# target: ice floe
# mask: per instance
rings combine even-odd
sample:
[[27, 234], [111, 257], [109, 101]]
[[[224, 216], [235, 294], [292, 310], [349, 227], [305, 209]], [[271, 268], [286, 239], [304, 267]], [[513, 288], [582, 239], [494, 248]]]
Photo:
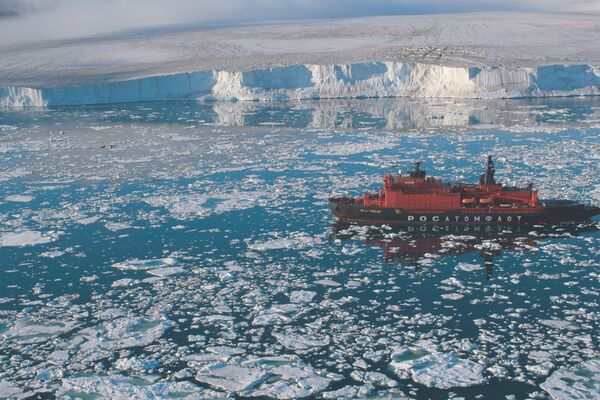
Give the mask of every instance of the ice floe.
[[584, 362], [578, 365], [568, 368], [562, 368], [557, 370], [539, 386], [551, 395], [554, 400], [596, 400], [600, 399], [600, 359], [596, 358]]
[[0, 398], [6, 399], [17, 398], [21, 398], [21, 396], [25, 395], [23, 391], [20, 387], [13, 383], [9, 381], [0, 379]]
[[292, 291], [289, 297], [291, 303], [310, 303], [314, 298], [316, 296], [316, 292], [310, 291], [301, 290], [299, 291]]
[[273, 336], [285, 347], [291, 350], [305, 350], [309, 349], [322, 347], [327, 346], [330, 342], [330, 338], [326, 336], [321, 337], [310, 334], [305, 335], [292, 333], [288, 332], [282, 332], [280, 333], [274, 333]]
[[302, 398], [312, 396], [323, 391], [328, 387], [332, 380], [317, 371], [309, 365], [297, 358], [289, 356], [282, 356], [278, 357], [271, 357], [253, 358], [242, 360], [237, 364], [214, 363], [201, 369], [195, 376], [196, 380], [215, 388], [235, 393], [242, 396], [255, 397], [263, 396], [268, 398], [285, 399]]
[[478, 264], [466, 263], [462, 262], [457, 265], [457, 269], [463, 271], [470, 272], [482, 269], [483, 267], [482, 265]]
[[209, 398], [222, 398], [222, 395], [217, 392], [201, 388], [189, 382], [177, 382], [163, 381], [155, 382], [146, 380], [142, 377], [130, 377], [119, 375], [108, 376], [83, 377], [64, 379], [58, 393], [61, 398], [69, 399], [90, 398], [137, 399], [176, 399], [197, 400]]
[[485, 382], [483, 375], [484, 366], [469, 360], [462, 359], [453, 354], [430, 352], [421, 348], [415, 348], [404, 347], [395, 350], [392, 355], [392, 360], [390, 364], [399, 377], [405, 379], [409, 377], [414, 381], [429, 387], [433, 387], [441, 389], [447, 389], [455, 387], [466, 387], [481, 384]]
[[6, 233], [0, 234], [0, 247], [16, 247], [31, 246], [50, 243], [57, 240], [58, 236], [55, 232], [46, 233], [46, 234], [36, 231], [22, 231], [18, 232]]
[[116, 350], [149, 345], [162, 336], [164, 332], [173, 327], [174, 323], [168, 320], [162, 320], [143, 318], [121, 317], [104, 323], [94, 327], [85, 328], [77, 332], [74, 337], [72, 342], [76, 344], [76, 348], [78, 348], [85, 353], [93, 352], [99, 349]]
[[143, 271], [158, 270], [176, 265], [178, 261], [174, 258], [169, 257], [167, 258], [158, 259], [140, 260], [136, 259], [134, 260], [130, 260], [113, 264], [113, 267], [118, 269], [125, 270], [133, 270], [137, 271], [141, 270]]
[[46, 341], [53, 337], [70, 332], [79, 325], [74, 321], [52, 320], [37, 321], [26, 317], [16, 321], [5, 334], [8, 339], [16, 341], [23, 344], [41, 343]]
[[159, 268], [148, 270], [147, 271], [148, 274], [159, 277], [165, 277], [181, 273], [185, 271], [183, 267], [166, 267], [162, 268]]
[[159, 364], [156, 360], [150, 359], [142, 359], [134, 357], [130, 358], [124, 358], [120, 359], [115, 362], [115, 367], [120, 370], [125, 371], [134, 371], [143, 372], [157, 368]]
[[257, 251], [262, 251], [286, 249], [302, 249], [319, 243], [319, 240], [304, 233], [295, 233], [283, 238], [272, 239], [267, 241], [254, 243], [249, 245], [249, 249]]
[[10, 202], [25, 203], [31, 202], [36, 197], [29, 195], [10, 195], [5, 197], [5, 200]]

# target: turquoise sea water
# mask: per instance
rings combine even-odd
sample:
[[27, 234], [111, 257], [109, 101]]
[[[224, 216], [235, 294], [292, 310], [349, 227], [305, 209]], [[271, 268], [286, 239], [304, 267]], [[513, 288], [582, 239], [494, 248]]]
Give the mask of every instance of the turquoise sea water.
[[429, 175], [474, 183], [483, 170], [487, 153], [496, 155], [497, 178], [505, 184], [534, 182], [542, 198], [567, 198], [599, 204], [600, 198], [600, 101], [593, 98], [502, 102], [374, 100], [285, 103], [149, 103], [95, 107], [0, 110], [0, 397], [181, 397], [346, 398], [529, 398], [598, 396], [600, 237], [598, 222], [566, 227], [487, 228], [469, 226], [445, 231], [400, 231], [386, 227], [360, 227], [335, 223], [325, 200], [332, 194], [360, 195], [364, 190], [377, 190], [386, 171], [406, 170], [412, 161], [422, 160]]

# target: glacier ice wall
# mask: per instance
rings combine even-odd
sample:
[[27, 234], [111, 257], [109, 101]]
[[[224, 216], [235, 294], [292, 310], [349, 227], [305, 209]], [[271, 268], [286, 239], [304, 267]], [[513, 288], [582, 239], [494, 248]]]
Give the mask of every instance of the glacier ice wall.
[[454, 67], [420, 63], [370, 62], [344, 65], [294, 65], [240, 72], [220, 71], [204, 71], [155, 76], [123, 81], [57, 88], [0, 87], [0, 106], [51, 106], [114, 103], [140, 101], [195, 99], [259, 101], [376, 97], [455, 98], [479, 98], [492, 99], [505, 98], [600, 95], [600, 67], [587, 65], [550, 65], [538, 67]]

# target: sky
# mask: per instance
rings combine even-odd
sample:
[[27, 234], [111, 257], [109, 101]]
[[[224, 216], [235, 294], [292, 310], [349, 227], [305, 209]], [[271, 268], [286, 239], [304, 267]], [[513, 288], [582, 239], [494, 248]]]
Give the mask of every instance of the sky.
[[507, 11], [600, 12], [600, 0], [0, 0], [0, 40], [8, 43], [46, 39], [63, 39], [102, 34], [148, 27], [190, 23], [211, 24], [286, 20], [351, 17], [375, 15], [422, 14], [479, 11]]

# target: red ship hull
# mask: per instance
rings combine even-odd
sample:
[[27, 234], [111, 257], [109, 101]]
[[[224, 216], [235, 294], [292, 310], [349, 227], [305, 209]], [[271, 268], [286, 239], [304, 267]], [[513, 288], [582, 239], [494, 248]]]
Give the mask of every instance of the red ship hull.
[[600, 208], [566, 200], [552, 200], [542, 201], [538, 199], [538, 192], [531, 183], [525, 187], [506, 187], [495, 180], [495, 169], [492, 157], [488, 156], [486, 173], [482, 174], [478, 184], [469, 184], [459, 183], [447, 184], [436, 178], [427, 177], [426, 172], [420, 169], [421, 162], [415, 163], [415, 168], [408, 176], [387, 174], [383, 178], [383, 188], [376, 194], [365, 193], [361, 198], [334, 197], [329, 199], [333, 213], [339, 220], [356, 222], [392, 224], [483, 224], [506, 225], [540, 224], [587, 220], [600, 213]]
[[589, 206], [570, 201], [555, 200], [549, 201], [540, 201], [538, 206], [526, 208], [465, 208], [457, 210], [405, 210], [397, 208], [389, 208], [374, 206], [367, 206], [350, 198], [339, 197], [330, 199], [331, 211], [338, 219], [345, 221], [372, 224], [430, 224], [434, 225], [459, 224], [517, 225], [538, 224], [584, 221], [600, 213], [600, 208], [593, 206]]

